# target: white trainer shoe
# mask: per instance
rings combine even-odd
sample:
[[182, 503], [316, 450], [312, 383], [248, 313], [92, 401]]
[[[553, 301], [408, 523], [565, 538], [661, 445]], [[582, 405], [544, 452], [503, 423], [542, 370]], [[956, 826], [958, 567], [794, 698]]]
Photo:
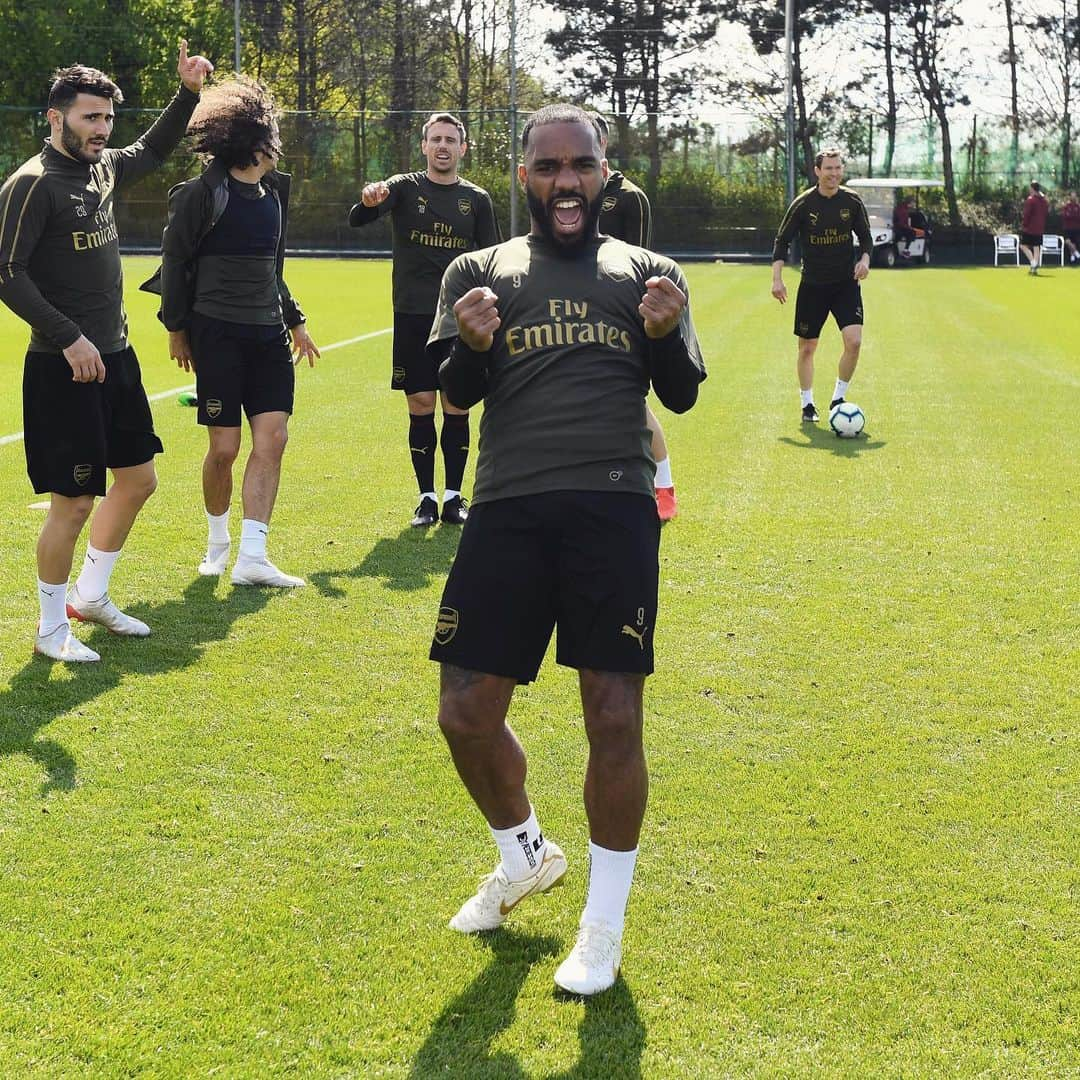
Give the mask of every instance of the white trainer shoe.
[[230, 550], [229, 545], [223, 545], [218, 555], [214, 557], [209, 549], [203, 557], [198, 567], [198, 573], [202, 576], [220, 576], [226, 572]]
[[69, 624], [65, 622], [46, 635], [35, 634], [34, 652], [54, 660], [79, 663], [100, 661], [100, 655], [82, 643], [71, 633]]
[[567, 870], [566, 857], [557, 845], [548, 839], [543, 860], [534, 875], [520, 881], [509, 881], [500, 863], [493, 873], [482, 882], [476, 894], [465, 903], [449, 923], [450, 928], [465, 933], [493, 930], [500, 926], [515, 906], [527, 897], [544, 893], [560, 884]]
[[280, 588], [293, 588], [305, 586], [304, 579], [284, 573], [266, 559], [258, 560], [250, 559], [240, 556], [233, 567], [231, 579], [234, 585], [262, 586]]
[[144, 637], [149, 636], [151, 631], [147, 624], [122, 612], [111, 600], [107, 593], [97, 600], [87, 601], [80, 596], [77, 583], [68, 594], [66, 606], [67, 615], [80, 621], [99, 624], [115, 634], [122, 636]]
[[610, 988], [615, 982], [619, 974], [621, 959], [621, 936], [609, 925], [600, 922], [586, 924], [580, 927], [575, 945], [567, 957], [556, 970], [554, 981], [563, 990], [576, 995], [589, 996]]

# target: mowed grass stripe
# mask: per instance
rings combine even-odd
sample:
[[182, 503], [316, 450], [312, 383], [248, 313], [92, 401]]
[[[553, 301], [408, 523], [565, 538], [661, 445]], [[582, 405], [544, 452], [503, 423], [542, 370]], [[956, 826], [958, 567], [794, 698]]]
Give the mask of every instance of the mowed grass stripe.
[[[586, 877], [580, 788], [585, 752], [574, 677], [548, 662], [538, 683], [516, 694], [513, 720], [530, 754], [530, 787], [545, 827], [572, 859], [567, 887], [514, 913], [513, 930], [479, 942], [450, 934], [444, 922], [494, 860], [484, 825], [462, 791], [434, 724], [437, 679], [425, 651], [456, 538], [448, 529], [413, 535], [404, 410], [388, 389], [389, 338], [359, 342], [298, 373], [298, 402], [270, 547], [279, 564], [310, 577], [299, 594], [262, 596], [194, 576], [205, 535], [197, 475], [206, 440], [189, 410], [161, 407], [161, 483], [116, 574], [116, 597], [155, 626], [145, 643], [88, 636], [106, 658], [97, 671], [72, 673], [28, 663], [36, 529], [19, 452], [0, 453], [0, 494], [10, 511], [0, 538], [0, 910], [0, 1058], [14, 1074], [127, 1074], [474, 1075], [1068, 1075], [1078, 1070], [1074, 872], [1077, 771], [1075, 493], [1068, 469], [1080, 442], [1069, 386], [1014, 364], [1018, 352], [1068, 375], [1078, 368], [1068, 342], [1072, 279], [1048, 274], [1037, 335], [1029, 335], [1006, 272], [875, 272], [868, 283], [865, 355], [850, 396], [868, 411], [870, 438], [849, 445], [799, 425], [791, 315], [768, 295], [768, 268], [688, 267], [696, 321], [711, 372], [698, 407], [682, 418], [663, 414], [684, 515], [665, 531], [657, 674], [648, 687], [646, 732], [654, 782], [626, 938], [625, 980], [608, 999], [587, 1005], [553, 999], [550, 976], [573, 937]], [[287, 269], [317, 340], [336, 341], [389, 324], [388, 265], [299, 261]], [[151, 309], [136, 341], [153, 391], [173, 384]], [[839, 345], [834, 327], [823, 333], [816, 397], [828, 403]], [[1027, 423], [1048, 395], [1055, 425], [1045, 438]], [[8, 373], [15, 386], [23, 341], [20, 327]]]

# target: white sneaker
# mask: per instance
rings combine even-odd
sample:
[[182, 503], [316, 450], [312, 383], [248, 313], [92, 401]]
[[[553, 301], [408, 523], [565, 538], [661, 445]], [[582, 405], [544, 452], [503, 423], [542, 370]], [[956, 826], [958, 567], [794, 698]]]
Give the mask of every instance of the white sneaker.
[[500, 926], [515, 906], [527, 897], [546, 892], [561, 883], [567, 868], [566, 857], [557, 845], [548, 839], [543, 860], [534, 875], [520, 881], [509, 881], [500, 863], [492, 874], [482, 882], [476, 894], [465, 903], [449, 923], [450, 928], [463, 933], [470, 933], [492, 930]]
[[84, 622], [95, 623], [103, 626], [115, 634], [123, 636], [145, 637], [150, 635], [150, 628], [143, 622], [122, 612], [111, 600], [107, 593], [97, 600], [87, 601], [80, 596], [77, 582], [67, 596], [66, 610], [68, 617]]
[[580, 927], [575, 945], [569, 954], [556, 971], [553, 981], [562, 989], [573, 994], [588, 996], [604, 991], [613, 985], [619, 974], [621, 959], [621, 936], [610, 926], [604, 923], [589, 923]]
[[92, 662], [100, 660], [100, 655], [80, 642], [71, 632], [69, 624], [65, 622], [59, 625], [47, 635], [37, 633], [35, 637], [34, 652], [52, 659], [67, 662]]
[[223, 545], [221, 550], [217, 557], [213, 557], [209, 549], [204, 555], [198, 567], [198, 573], [202, 576], [220, 576], [226, 572], [230, 550], [229, 545]]
[[240, 556], [234, 565], [231, 578], [233, 584], [282, 588], [294, 588], [304, 586], [305, 582], [302, 578], [289, 575], [281, 571], [267, 559], [255, 560]]

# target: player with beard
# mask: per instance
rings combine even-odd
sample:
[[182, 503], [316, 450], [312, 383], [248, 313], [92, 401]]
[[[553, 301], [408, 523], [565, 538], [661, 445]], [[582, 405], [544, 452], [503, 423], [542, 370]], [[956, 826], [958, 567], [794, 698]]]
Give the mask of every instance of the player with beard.
[[610, 987], [618, 975], [624, 917], [635, 864], [648, 784], [642, 740], [644, 678], [652, 671], [657, 606], [659, 523], [655, 507], [645, 400], [650, 384], [667, 407], [681, 413], [693, 406], [705, 372], [689, 312], [685, 276], [670, 259], [597, 233], [607, 169], [594, 120], [575, 105], [541, 108], [524, 126], [519, 178], [525, 188], [531, 220], [530, 234], [454, 260], [444, 278], [430, 346], [436, 356], [451, 346], [439, 376], [448, 399], [462, 409], [484, 400], [473, 505], [445, 588], [430, 656], [441, 664], [440, 724], [460, 776], [491, 829], [501, 862], [449, 924], [463, 933], [499, 927], [516, 903], [556, 886], [568, 865], [561, 850], [543, 835], [525, 786], [526, 756], [505, 720], [515, 686], [535, 679], [554, 627], [558, 626], [557, 662], [577, 669], [590, 754], [585, 779], [585, 806], [590, 830], [588, 894], [576, 944], [555, 975], [557, 985], [572, 993], [592, 994]]
[[[606, 183], [599, 222], [600, 232], [642, 247], [652, 248], [652, 219], [651, 206], [645, 192], [617, 170], [611, 170]], [[647, 421], [651, 436], [651, 447], [656, 466], [654, 484], [658, 515], [661, 521], [666, 522], [678, 515], [678, 505], [672, 475], [670, 458], [662, 426], [651, 408], [647, 406]], [[609, 133], [607, 121], [600, 113], [593, 114], [601, 135], [601, 148], [606, 158]]]
[[[437, 359], [428, 355], [425, 347], [438, 299], [439, 285], [446, 268], [458, 254], [497, 243], [500, 238], [489, 194], [483, 189], [459, 177], [458, 168], [467, 147], [465, 126], [451, 113], [435, 113], [423, 124], [421, 146], [427, 169], [367, 184], [350, 212], [349, 225], [362, 226], [389, 212], [392, 222], [394, 332], [391, 389], [404, 391], [409, 415], [409, 449], [419, 492], [419, 502], [410, 525], [427, 528], [441, 519], [435, 485], [436, 395], [439, 389]], [[456, 408], [443, 394], [441, 446], [445, 475], [441, 520], [447, 524], [462, 525], [468, 514], [468, 504], [461, 492], [470, 439], [468, 411]]]
[[[50, 135], [41, 153], [21, 166], [0, 189], [0, 299], [32, 328], [23, 376], [24, 440], [28, 472], [36, 493], [50, 493], [50, 508], [37, 545], [39, 621], [34, 650], [56, 660], [86, 662], [100, 657], [70, 634], [69, 617], [103, 625], [115, 634], [143, 637], [151, 633], [146, 624], [123, 613], [109, 598], [109, 578], [136, 516], [157, 485], [153, 457], [161, 452], [136, 355], [128, 343], [114, 195], [158, 167], [181, 140], [211, 65], [203, 56], [188, 57], [186, 41], [181, 42], [178, 70], [183, 85], [152, 127], [135, 143], [119, 150], [106, 148], [122, 95], [116, 84], [96, 69], [76, 65], [55, 72], [48, 100]], [[98, 496], [105, 496], [93, 517], [83, 571], [69, 595], [67, 588], [76, 543]], [[113, 484], [106, 496], [106, 470], [112, 470]]]

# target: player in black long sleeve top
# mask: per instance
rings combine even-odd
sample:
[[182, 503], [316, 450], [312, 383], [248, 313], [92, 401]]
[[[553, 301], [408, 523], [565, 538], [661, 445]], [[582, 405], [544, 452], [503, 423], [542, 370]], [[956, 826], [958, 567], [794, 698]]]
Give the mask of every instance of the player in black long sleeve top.
[[[212, 65], [201, 56], [187, 57], [187, 43], [182, 41], [178, 69], [183, 86], [151, 128], [130, 147], [107, 149], [121, 92], [102, 72], [79, 65], [57, 71], [51, 87], [47, 114], [51, 133], [42, 152], [19, 168], [0, 189], [0, 299], [32, 328], [23, 375], [24, 439], [28, 470], [35, 492], [51, 494], [50, 510], [36, 549], [40, 618], [34, 650], [59, 661], [97, 661], [98, 654], [80, 643], [70, 632], [69, 616], [101, 624], [119, 635], [147, 636], [147, 625], [124, 614], [108, 597], [109, 577], [136, 516], [157, 485], [153, 459], [160, 450], [136, 355], [128, 343], [114, 197], [118, 190], [160, 166], [180, 141]], [[107, 468], [115, 481], [94, 515], [84, 569], [69, 596], [67, 589], [75, 545], [97, 497], [105, 494]]]
[[[841, 185], [844, 163], [840, 150], [832, 148], [819, 152], [814, 159], [818, 184], [797, 197], [787, 210], [777, 234], [773, 252], [772, 295], [783, 305], [788, 295], [781, 276], [791, 241], [798, 235], [802, 252], [802, 277], [796, 299], [794, 331], [799, 340], [797, 369], [801, 392], [802, 420], [815, 423], [819, 418], [813, 399], [814, 356], [821, 330], [830, 313], [834, 316], [843, 338], [843, 350], [830, 408], [842, 401], [857, 364], [861, 345], [863, 312], [860, 284], [868, 275], [872, 245], [868, 217], [863, 202], [855, 192]], [[860, 257], [856, 263], [852, 235], [859, 237]]]

